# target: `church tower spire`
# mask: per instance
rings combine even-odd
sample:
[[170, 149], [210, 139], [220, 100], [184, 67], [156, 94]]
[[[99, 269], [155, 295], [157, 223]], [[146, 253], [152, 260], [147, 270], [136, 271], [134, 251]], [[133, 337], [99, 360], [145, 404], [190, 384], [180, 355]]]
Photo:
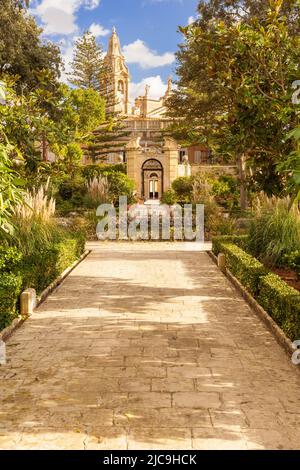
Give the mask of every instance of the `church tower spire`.
[[116, 29], [117, 28], [113, 27], [112, 32], [112, 34], [109, 41], [108, 52], [108, 56], [113, 57], [111, 56], [122, 57], [121, 46], [119, 38], [117, 34]]
[[109, 94], [114, 96], [108, 99], [113, 102], [108, 105], [108, 112], [117, 113], [124, 115], [128, 115], [130, 110], [129, 97], [129, 82], [130, 78], [128, 68], [125, 63], [125, 59], [122, 53], [121, 44], [115, 28], [114, 26], [109, 42], [108, 51], [105, 60], [105, 64], [109, 74], [108, 82]]

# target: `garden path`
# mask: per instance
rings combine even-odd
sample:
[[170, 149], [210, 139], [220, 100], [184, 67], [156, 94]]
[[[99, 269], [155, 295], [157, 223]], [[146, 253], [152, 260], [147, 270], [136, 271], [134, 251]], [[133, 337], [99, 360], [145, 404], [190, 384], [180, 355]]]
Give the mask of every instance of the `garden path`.
[[93, 243], [93, 253], [76, 268], [61, 286], [11, 338], [7, 344], [8, 364], [0, 369], [0, 449], [6, 449], [198, 449], [300, 449], [300, 375], [274, 338], [204, 252], [198, 252], [189, 245], [166, 243]]

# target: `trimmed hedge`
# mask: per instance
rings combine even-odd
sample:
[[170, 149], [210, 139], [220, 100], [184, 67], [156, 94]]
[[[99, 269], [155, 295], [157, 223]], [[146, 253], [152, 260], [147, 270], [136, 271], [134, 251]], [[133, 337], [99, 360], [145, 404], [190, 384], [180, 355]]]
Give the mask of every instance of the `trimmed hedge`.
[[270, 315], [292, 341], [300, 338], [300, 293], [295, 289], [289, 286], [278, 276], [272, 273], [260, 279], [258, 301], [260, 304]]
[[268, 272], [264, 265], [236, 245], [228, 243], [219, 243], [218, 246], [220, 250], [219, 253], [224, 253], [226, 257], [226, 263], [228, 268], [232, 273], [242, 284], [248, 291], [256, 297], [259, 291], [259, 286], [261, 277], [265, 276]]
[[20, 295], [23, 290], [30, 287], [36, 289], [39, 294], [60, 275], [60, 274], [77, 260], [84, 251], [85, 243], [85, 237], [81, 234], [73, 234], [72, 237], [65, 237], [51, 246], [42, 249], [29, 256], [22, 258], [22, 256], [16, 248], [0, 247], [0, 331], [11, 323], [18, 313], [17, 306]]
[[0, 331], [9, 325], [17, 315], [17, 310], [16, 308], [17, 302], [22, 290], [22, 276], [9, 273], [3, 273], [0, 277]]
[[213, 248], [212, 249], [213, 253], [217, 256], [220, 252], [221, 254], [222, 248], [224, 243], [229, 243], [234, 244], [246, 251], [247, 247], [248, 237], [247, 235], [236, 235], [238, 236], [230, 235], [226, 235], [224, 236], [218, 236], [213, 238], [212, 243]]
[[[244, 251], [232, 242], [236, 237], [216, 237], [213, 241], [213, 252], [217, 255], [220, 253], [225, 253], [227, 266], [230, 271], [252, 295], [256, 298], [258, 302], [264, 309], [275, 321], [292, 341], [300, 338], [300, 293], [291, 287], [278, 276], [270, 272], [255, 258]], [[247, 241], [247, 237], [237, 237], [238, 241], [244, 243]]]
[[22, 263], [23, 289], [30, 287], [35, 288], [39, 294], [58, 277], [61, 273], [71, 265], [80, 257], [84, 250], [85, 240], [82, 235], [78, 235], [74, 238], [67, 238], [55, 244], [49, 248], [43, 249], [25, 258]]

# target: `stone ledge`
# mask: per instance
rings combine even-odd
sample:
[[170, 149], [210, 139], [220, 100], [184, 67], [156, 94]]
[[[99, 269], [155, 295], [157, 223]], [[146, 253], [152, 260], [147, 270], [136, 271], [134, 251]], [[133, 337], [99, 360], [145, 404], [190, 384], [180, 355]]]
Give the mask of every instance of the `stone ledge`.
[[12, 323], [6, 328], [0, 332], [0, 340], [4, 342], [6, 342], [15, 331], [25, 322], [28, 317], [26, 317], [18, 316], [18, 317], [14, 319]]
[[[289, 357], [290, 360], [295, 351], [291, 340], [287, 337], [283, 331], [271, 317], [259, 304], [232, 273], [227, 269], [223, 273], [227, 278], [234, 286], [251, 308], [265, 325], [275, 338], [277, 342], [285, 351]], [[218, 264], [218, 259], [211, 250], [207, 253], [217, 266]], [[298, 368], [298, 369], [300, 373], [300, 368]]]

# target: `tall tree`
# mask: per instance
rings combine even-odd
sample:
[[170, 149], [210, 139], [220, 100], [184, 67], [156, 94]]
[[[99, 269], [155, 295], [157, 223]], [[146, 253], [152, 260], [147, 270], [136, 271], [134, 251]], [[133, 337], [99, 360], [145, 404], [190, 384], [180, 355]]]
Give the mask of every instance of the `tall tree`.
[[[182, 29], [185, 39], [178, 53], [178, 64], [179, 85], [169, 102], [170, 114], [187, 118], [180, 122], [181, 132], [199, 141], [207, 140], [221, 153], [227, 155], [239, 164], [241, 183], [241, 202], [245, 207], [245, 158], [257, 189], [262, 189], [270, 194], [282, 191], [282, 180], [275, 166], [291, 152], [291, 143], [285, 139], [286, 132], [297, 124], [297, 115], [291, 99], [292, 91], [292, 82], [298, 78], [300, 55], [299, 35], [294, 33], [281, 8], [285, 3], [281, 0], [270, 0], [268, 10], [264, 18], [249, 15], [247, 20], [224, 22], [217, 14], [215, 19], [203, 25], [201, 19], [190, 27]], [[212, 7], [217, 1], [211, 0], [207, 5]]]
[[19, 89], [28, 92], [33, 89], [39, 87], [40, 83], [38, 75], [43, 71], [47, 70], [53, 79], [58, 79], [60, 75], [61, 58], [59, 48], [51, 42], [43, 40], [41, 36], [42, 29], [38, 27], [34, 19], [22, 8], [20, 8], [20, 2], [13, 0], [1, 0], [0, 19], [0, 76], [4, 73], [8, 73], [19, 77]]
[[[268, 13], [272, 7], [272, 2], [269, 0], [200, 0], [199, 2], [198, 9], [199, 17], [197, 21], [201, 26], [203, 28], [207, 27], [211, 21], [219, 20], [224, 21], [226, 25], [230, 25], [237, 22], [237, 21], [246, 23], [254, 17], [258, 18], [260, 22], [264, 23], [267, 17]], [[285, 0], [279, 4], [279, 12], [282, 16], [286, 16], [288, 27], [295, 33], [300, 32], [299, 14], [300, 10], [300, 4], [298, 0]]]
[[72, 69], [69, 78], [70, 83], [80, 88], [89, 89], [93, 89], [100, 92], [100, 87], [101, 79], [104, 67], [103, 49], [101, 45], [97, 44], [96, 38], [91, 32], [86, 32], [83, 36], [76, 41], [74, 55], [71, 65]]
[[4, 233], [12, 232], [13, 228], [11, 224], [11, 219], [14, 207], [18, 203], [22, 201], [22, 192], [20, 188], [22, 183], [17, 173], [12, 168], [11, 154], [13, 153], [14, 149], [9, 143], [3, 131], [3, 129], [0, 125], [0, 238]]
[[125, 146], [130, 139], [131, 132], [127, 130], [123, 123], [121, 118], [117, 116], [110, 116], [92, 135], [86, 148], [87, 156], [95, 163], [106, 160], [107, 154], [114, 153], [123, 154]]
[[[294, 149], [288, 157], [282, 162], [277, 167], [278, 171], [286, 177], [287, 192], [292, 196], [293, 200], [297, 199], [299, 205], [300, 203], [300, 124], [286, 137], [293, 140], [294, 144]], [[300, 108], [298, 113], [300, 117]]]

